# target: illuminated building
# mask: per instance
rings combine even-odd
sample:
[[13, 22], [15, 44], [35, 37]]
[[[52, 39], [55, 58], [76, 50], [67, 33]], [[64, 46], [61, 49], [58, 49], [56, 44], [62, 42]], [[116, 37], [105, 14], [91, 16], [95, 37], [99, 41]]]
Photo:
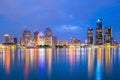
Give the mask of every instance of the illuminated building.
[[104, 43], [106, 44], [107, 43], [111, 43], [112, 32], [112, 28], [110, 27], [106, 27], [105, 30]]
[[63, 46], [68, 44], [68, 41], [64, 40], [59, 40], [58, 42], [57, 40], [57, 45], [59, 45]]
[[41, 31], [38, 35], [38, 45], [45, 45], [45, 36]]
[[17, 42], [17, 39], [16, 41], [17, 38], [11, 38], [9, 34], [6, 34], [4, 35], [5, 39], [5, 43], [3, 43], [8, 45], [13, 44]]
[[34, 33], [34, 44], [37, 45], [38, 45], [38, 32], [36, 30]]
[[78, 40], [74, 37], [72, 37], [71, 40], [71, 44], [79, 43], [80, 45], [81, 41], [79, 40]]
[[87, 33], [88, 37], [87, 43], [90, 44], [94, 44], [94, 38], [93, 34], [94, 36], [93, 29], [94, 28], [88, 28], [88, 35]]
[[10, 43], [10, 35], [9, 34], [5, 34], [4, 36], [5, 40], [5, 43]]
[[14, 38], [10, 38], [9, 43], [14, 43]]
[[45, 45], [47, 45], [51, 47], [55, 47], [55, 46], [57, 43], [57, 38], [54, 36], [50, 36], [52, 37], [45, 37]]
[[21, 45], [23, 45], [27, 47], [32, 47], [33, 45], [32, 37], [31, 36], [31, 32], [29, 30], [25, 29], [22, 36], [21, 41]]
[[98, 45], [102, 45], [103, 41], [103, 35], [102, 24], [102, 20], [100, 19], [99, 18], [97, 22], [96, 33], [96, 44]]
[[50, 28], [51, 27], [49, 27], [45, 29], [45, 45], [47, 45], [51, 47], [55, 47], [56, 43], [57, 45], [57, 40], [56, 36], [52, 36], [52, 32]]

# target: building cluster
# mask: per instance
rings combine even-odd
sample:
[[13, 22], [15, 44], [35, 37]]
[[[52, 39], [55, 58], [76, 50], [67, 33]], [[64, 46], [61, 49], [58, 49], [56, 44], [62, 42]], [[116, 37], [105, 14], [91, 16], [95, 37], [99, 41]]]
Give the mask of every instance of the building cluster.
[[[87, 39], [88, 37], [87, 42], [89, 44], [102, 45], [115, 45], [116, 43], [117, 42], [113, 39], [112, 32], [112, 27], [110, 26], [103, 28], [103, 24], [101, 19], [99, 19], [97, 20], [96, 29], [96, 33], [94, 37], [94, 32], [93, 28], [88, 28], [87, 35]], [[94, 42], [95, 39], [95, 44]]]
[[52, 32], [50, 28], [46, 28], [44, 33], [42, 32], [34, 31], [34, 39], [32, 39], [31, 34], [31, 32], [29, 30], [25, 29], [23, 33], [22, 37], [20, 41], [21, 46], [31, 47], [42, 46], [46, 46], [53, 47], [57, 44], [57, 40], [56, 36], [54, 36], [53, 37]]
[[112, 32], [112, 27], [110, 26], [103, 28], [103, 24], [101, 19], [98, 19], [96, 25], [96, 32], [94, 36], [94, 29], [92, 28], [88, 28], [87, 33], [87, 41], [85, 43], [87, 42], [87, 44], [83, 44], [80, 43], [82, 42], [74, 37], [71, 37], [71, 41], [69, 42], [66, 40], [57, 40], [57, 37], [55, 36], [53, 36], [52, 31], [50, 27], [44, 29], [46, 30], [43, 32], [34, 31], [34, 37], [32, 37], [32, 35], [30, 31], [26, 28], [24, 30], [20, 39], [20, 43], [18, 43], [18, 39], [16, 38], [11, 38], [9, 34], [5, 34], [4, 36], [5, 38], [5, 42], [2, 44], [8, 44], [6, 45], [10, 44], [14, 45], [15, 44], [16, 46], [17, 42], [21, 48], [21, 46], [28, 47], [52, 47], [50, 48], [57, 47], [69, 47], [73, 46], [71, 47], [78, 46], [86, 46], [88, 44], [89, 45], [113, 45], [113, 46], [117, 44], [117, 42], [113, 39]]
[[17, 38], [15, 37], [16, 38], [11, 38], [9, 34], [6, 34], [4, 35], [5, 41], [3, 44], [7, 45], [10, 44], [17, 44], [18, 42]]

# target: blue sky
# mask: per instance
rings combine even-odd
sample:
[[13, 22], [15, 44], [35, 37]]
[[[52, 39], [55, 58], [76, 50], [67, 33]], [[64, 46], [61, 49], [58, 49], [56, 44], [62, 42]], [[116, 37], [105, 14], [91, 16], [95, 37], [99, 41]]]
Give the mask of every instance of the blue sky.
[[24, 26], [28, 26], [27, 27], [33, 34], [34, 30], [43, 31], [47, 27], [51, 27], [53, 34], [54, 35], [58, 36], [58, 39], [64, 39], [69, 40], [71, 36], [75, 36], [76, 38], [81, 40], [84, 42], [85, 39], [87, 39], [87, 28], [89, 27], [93, 27], [95, 31], [96, 26], [96, 22], [98, 18], [102, 18], [103, 22], [103, 26], [105, 27], [110, 25], [113, 29], [113, 35], [115, 39], [119, 42], [120, 42], [120, 35], [119, 37], [120, 31], [120, 0], [77, 0], [1, 0], [0, 3], [0, 42], [3, 42], [4, 38], [3, 35], [6, 33], [8, 33], [13, 37], [17, 36], [19, 39], [22, 35], [22, 33], [24, 29]]

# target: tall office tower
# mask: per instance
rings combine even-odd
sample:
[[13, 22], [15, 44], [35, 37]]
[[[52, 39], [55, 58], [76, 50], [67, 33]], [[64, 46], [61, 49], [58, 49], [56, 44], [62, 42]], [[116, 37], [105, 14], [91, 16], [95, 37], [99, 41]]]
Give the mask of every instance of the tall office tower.
[[104, 43], [106, 44], [107, 43], [111, 43], [112, 33], [112, 28], [110, 27], [106, 27], [105, 30]]
[[37, 45], [38, 45], [38, 33], [40, 32], [35, 31], [34, 34], [34, 44]]
[[103, 29], [102, 26], [103, 28], [102, 24], [102, 20], [100, 19], [97, 20], [96, 33], [96, 45], [102, 45], [103, 43]]
[[87, 39], [88, 42], [86, 43], [90, 44], [94, 44], [94, 33], [93, 28], [88, 28], [88, 32], [87, 30], [88, 34], [87, 32], [88, 40]]
[[55, 47], [55, 46], [57, 43], [57, 37], [52, 35], [52, 31], [50, 27], [49, 27], [45, 29], [45, 45], [47, 45], [51, 47]]
[[21, 41], [21, 45], [23, 45], [28, 46], [29, 42], [30, 44], [32, 40], [31, 33], [29, 30], [25, 29], [22, 36]]
[[44, 33], [40, 32], [39, 34], [38, 32], [38, 45], [43, 45], [44, 47], [45, 43], [45, 37]]
[[45, 29], [45, 36], [47, 37], [51, 37], [52, 36], [52, 32], [50, 27], [49, 27]]

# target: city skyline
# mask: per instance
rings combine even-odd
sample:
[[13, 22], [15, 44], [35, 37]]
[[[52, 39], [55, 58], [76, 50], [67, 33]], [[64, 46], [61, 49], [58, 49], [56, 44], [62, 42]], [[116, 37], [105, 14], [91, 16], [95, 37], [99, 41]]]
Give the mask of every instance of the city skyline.
[[[119, 12], [120, 1], [118, 0], [111, 1], [113, 0], [99, 1], [93, 0], [92, 2], [87, 0], [83, 1], [67, 1], [57, 1], [51, 0], [45, 1], [39, 0], [41, 1], [35, 0], [37, 1], [30, 0], [32, 1], [25, 0], [27, 1], [20, 1], [16, 2], [15, 0], [8, 1], [4, 0], [2, 0], [0, 4], [0, 42], [3, 42], [4, 40], [4, 39], [3, 35], [7, 33], [14, 37], [14, 36], [20, 38], [24, 29], [24, 26], [28, 26], [26, 27], [32, 32], [34, 32], [34, 30], [41, 31], [42, 31], [47, 27], [51, 27], [52, 30], [54, 35], [58, 36], [58, 39], [62, 40], [64, 39], [69, 41], [71, 36], [75, 36], [76, 38], [81, 40], [83, 43], [87, 38], [87, 28], [92, 27], [94, 30], [94, 34], [95, 32], [97, 19], [102, 18], [103, 22], [103, 26], [104, 28], [107, 26], [112, 26], [113, 30], [113, 35], [116, 40], [120, 43], [119, 37], [118, 35], [120, 32], [119, 28], [120, 26], [119, 22], [120, 20], [120, 15], [119, 17], [120, 11]], [[63, 36], [63, 35], [67, 35], [68, 36]], [[63, 5], [62, 7], [60, 6]]]
[[[110, 40], [116, 41], [116, 40], [113, 35], [112, 26], [108, 26], [104, 27], [103, 24], [103, 23], [102, 19], [98, 19], [96, 22], [96, 29], [93, 29], [93, 27], [88, 27], [86, 31], [87, 33], [86, 37], [88, 37], [83, 41], [80, 39], [74, 36], [71, 36], [68, 40], [66, 39], [61, 39], [64, 40], [65, 40], [69, 42], [70, 43], [72, 43], [71, 40], [73, 37], [77, 42], [77, 40], [81, 42], [82, 43], [93, 44], [102, 45], [107, 42], [108, 43], [112, 41]], [[49, 37], [54, 35], [53, 33], [54, 33], [51, 29], [51, 27], [48, 27], [43, 30], [44, 31], [33, 30], [35, 31], [31, 31], [26, 27], [28, 26], [24, 26], [23, 34], [22, 32], [20, 37], [14, 36], [12, 36], [12, 37], [17, 38], [18, 42], [21, 42], [21, 38], [24, 37], [25, 33], [26, 34], [28, 35], [29, 33], [29, 37], [28, 40], [36, 41], [34, 42], [37, 43], [35, 42], [40, 40], [37, 40], [37, 37], [40, 35], [46, 36], [49, 35]], [[10, 37], [11, 39], [11, 35], [6, 33], [7, 34], [4, 34], [4, 38], [5, 36], [6, 35]], [[57, 33], [56, 32], [55, 37], [59, 40], [62, 40], [57, 37], [59, 36], [56, 36]], [[4, 42], [5, 38], [3, 41], [4, 44], [5, 40]], [[98, 43], [99, 41], [100, 38], [100, 43]]]

